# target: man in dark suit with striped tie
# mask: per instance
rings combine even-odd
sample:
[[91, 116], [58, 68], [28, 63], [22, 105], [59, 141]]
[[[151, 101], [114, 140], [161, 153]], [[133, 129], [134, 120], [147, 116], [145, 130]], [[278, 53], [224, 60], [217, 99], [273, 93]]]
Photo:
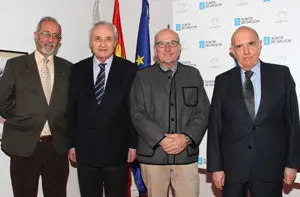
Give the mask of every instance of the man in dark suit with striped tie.
[[95, 24], [91, 30], [90, 35], [90, 43], [91, 49], [94, 55], [75, 64], [71, 71], [71, 79], [70, 83], [68, 112], [69, 116], [69, 132], [70, 136], [69, 151], [69, 156], [70, 160], [77, 163], [79, 184], [82, 197], [97, 197], [102, 196], [104, 183], [105, 197], [126, 197], [127, 193], [128, 171], [127, 162], [131, 162], [135, 160], [136, 154], [135, 150], [137, 138], [130, 119], [129, 110], [129, 92], [137, 69], [136, 65], [126, 60], [113, 55], [117, 40], [117, 29], [110, 23], [102, 21]]

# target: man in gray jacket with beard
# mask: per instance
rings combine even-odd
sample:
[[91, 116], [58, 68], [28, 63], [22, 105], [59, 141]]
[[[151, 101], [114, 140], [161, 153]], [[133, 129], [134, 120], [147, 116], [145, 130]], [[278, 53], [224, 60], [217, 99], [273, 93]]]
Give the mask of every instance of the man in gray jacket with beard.
[[189, 66], [182, 65], [178, 60], [181, 51], [181, 47], [178, 34], [170, 29], [163, 29], [156, 34], [155, 38], [154, 53], [158, 61], [158, 63], [139, 71], [133, 84], [131, 92], [131, 115], [134, 126], [139, 135], [138, 141], [137, 156], [138, 160], [141, 164], [142, 176], [147, 188], [149, 197], [163, 197], [167, 196], [169, 184], [171, 183], [174, 189], [176, 197], [195, 197], [199, 195], [199, 181], [197, 160], [198, 160], [199, 145], [206, 131], [209, 107], [209, 101], [203, 85], [202, 77], [197, 69]]

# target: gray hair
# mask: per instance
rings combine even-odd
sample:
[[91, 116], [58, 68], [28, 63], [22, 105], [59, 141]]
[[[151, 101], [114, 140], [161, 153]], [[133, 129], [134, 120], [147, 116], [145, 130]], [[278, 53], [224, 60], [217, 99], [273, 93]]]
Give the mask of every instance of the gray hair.
[[118, 32], [116, 27], [112, 23], [105, 21], [98, 21], [100, 22], [96, 22], [90, 30], [89, 39], [89, 40], [91, 44], [92, 36], [92, 32], [96, 27], [104, 25], [110, 26], [113, 30], [114, 32], [114, 36], [115, 40], [118, 40]]
[[259, 36], [256, 30], [250, 27], [246, 26], [242, 26], [238, 28], [237, 28], [232, 35], [231, 40], [231, 47], [234, 47], [235, 42], [234, 44], [234, 38], [237, 32], [241, 30], [242, 29], [250, 30], [250, 31], [254, 33], [257, 38], [257, 40], [259, 40]]
[[57, 20], [53, 17], [49, 16], [44, 16], [46, 17], [41, 18], [39, 22], [38, 23], [36, 30], [36, 32], [39, 32], [41, 28], [42, 23], [47, 22], [53, 22], [59, 26], [60, 32], [62, 32], [61, 26]]

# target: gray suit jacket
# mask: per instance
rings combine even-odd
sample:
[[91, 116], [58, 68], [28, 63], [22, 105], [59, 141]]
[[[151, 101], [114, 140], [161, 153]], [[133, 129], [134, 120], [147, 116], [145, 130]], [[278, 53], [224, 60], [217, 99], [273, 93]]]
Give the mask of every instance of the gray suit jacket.
[[54, 82], [50, 104], [48, 105], [44, 94], [35, 59], [33, 52], [32, 54], [13, 58], [7, 61], [3, 76], [0, 81], [0, 115], [3, 116], [6, 120], [4, 124], [2, 140], [2, 149], [7, 155], [26, 156], [30, 156], [34, 150], [46, 120], [48, 119], [49, 124], [54, 143], [58, 153], [62, 154], [66, 153], [68, 149], [67, 142], [67, 124], [66, 115], [68, 88], [70, 69], [71, 63], [61, 58], [54, 56]]
[[[198, 160], [199, 145], [206, 131], [208, 119], [208, 113], [210, 104], [203, 85], [203, 81], [199, 71], [195, 68], [178, 63], [176, 72], [172, 78], [172, 72], [163, 72], [158, 64], [152, 66], [141, 70], [137, 74], [131, 90], [131, 115], [134, 126], [139, 135], [137, 152], [139, 161], [143, 163], [163, 165], [174, 164], [187, 164], [195, 162]], [[158, 145], [166, 133], [183, 133], [192, 139], [193, 144], [188, 146], [186, 150], [177, 155], [169, 155]]]

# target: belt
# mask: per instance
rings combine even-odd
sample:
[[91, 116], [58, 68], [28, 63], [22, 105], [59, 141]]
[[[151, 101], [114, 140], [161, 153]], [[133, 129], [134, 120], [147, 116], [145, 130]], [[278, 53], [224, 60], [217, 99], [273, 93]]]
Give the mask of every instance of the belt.
[[44, 136], [40, 136], [39, 140], [37, 141], [40, 142], [49, 142], [53, 140], [52, 135], [48, 135]]

